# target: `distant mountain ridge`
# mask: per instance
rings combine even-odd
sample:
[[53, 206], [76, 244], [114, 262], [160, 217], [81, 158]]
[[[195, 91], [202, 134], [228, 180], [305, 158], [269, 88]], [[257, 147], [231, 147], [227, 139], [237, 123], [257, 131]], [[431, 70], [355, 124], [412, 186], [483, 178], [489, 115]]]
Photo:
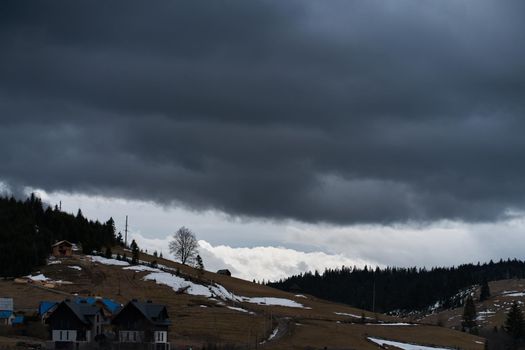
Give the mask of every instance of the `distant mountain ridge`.
[[402, 268], [392, 267], [372, 269], [366, 266], [362, 269], [355, 267], [345, 267], [333, 269], [326, 269], [321, 275], [318, 271], [300, 274], [275, 282], [268, 282], [269, 286], [287, 291], [303, 292], [327, 300], [344, 303], [359, 308], [385, 313], [393, 311], [400, 313], [423, 310], [437, 304], [442, 308], [456, 307], [463, 301], [452, 298], [461, 290], [471, 286], [479, 284], [485, 279], [492, 281], [514, 278], [525, 278], [525, 262], [517, 259], [479, 264], [465, 264], [455, 267], [439, 267], [428, 270], [424, 268]]

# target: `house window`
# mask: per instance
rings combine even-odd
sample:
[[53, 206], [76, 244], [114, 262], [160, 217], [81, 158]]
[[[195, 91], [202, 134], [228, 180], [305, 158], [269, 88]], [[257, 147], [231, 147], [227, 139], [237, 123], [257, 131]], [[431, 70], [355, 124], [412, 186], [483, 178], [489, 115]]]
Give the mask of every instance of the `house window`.
[[62, 336], [63, 331], [60, 331], [60, 340], [64, 339], [63, 338], [63, 334]]

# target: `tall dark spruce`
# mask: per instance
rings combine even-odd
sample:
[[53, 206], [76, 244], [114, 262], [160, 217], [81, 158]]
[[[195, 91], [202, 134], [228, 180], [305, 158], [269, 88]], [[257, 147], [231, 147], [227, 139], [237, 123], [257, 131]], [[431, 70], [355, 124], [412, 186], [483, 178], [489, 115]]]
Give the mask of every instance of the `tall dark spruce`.
[[130, 246], [132, 253], [132, 258], [131, 262], [133, 265], [137, 265], [139, 263], [140, 257], [140, 251], [138, 246], [135, 240], [132, 240], [132, 242]]
[[101, 251], [103, 246], [112, 246], [115, 242], [114, 222], [111, 218], [105, 223], [85, 219], [80, 210], [76, 216], [60, 211], [57, 206], [53, 208], [45, 206], [38, 197], [33, 194], [26, 200], [17, 200], [12, 197], [0, 197], [0, 277], [13, 277], [28, 274], [38, 266], [44, 265], [51, 250], [51, 244], [58, 240], [67, 240], [81, 245], [84, 252], [90, 253], [94, 250]]
[[476, 314], [476, 309], [472, 296], [468, 296], [465, 302], [462, 320], [462, 329], [463, 331], [467, 331], [473, 333], [475, 330], [477, 326], [476, 320], [477, 312]]
[[482, 301], [483, 301], [487, 300], [490, 296], [490, 290], [488, 282], [486, 277], [484, 277], [481, 284], [480, 291], [480, 296], [479, 300]]
[[525, 334], [525, 322], [523, 314], [517, 302], [515, 301], [508, 312], [504, 327], [507, 333], [515, 340], [522, 338]]

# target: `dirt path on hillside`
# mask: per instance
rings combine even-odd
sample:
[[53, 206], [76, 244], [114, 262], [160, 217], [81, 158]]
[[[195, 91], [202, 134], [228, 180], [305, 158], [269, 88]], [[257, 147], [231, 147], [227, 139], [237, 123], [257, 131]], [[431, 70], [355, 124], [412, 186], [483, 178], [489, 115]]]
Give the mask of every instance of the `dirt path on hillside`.
[[292, 320], [290, 317], [282, 317], [277, 319], [277, 325], [276, 327], [270, 335], [268, 339], [260, 343], [260, 345], [268, 345], [280, 340], [281, 339], [291, 333], [291, 327], [290, 327]]

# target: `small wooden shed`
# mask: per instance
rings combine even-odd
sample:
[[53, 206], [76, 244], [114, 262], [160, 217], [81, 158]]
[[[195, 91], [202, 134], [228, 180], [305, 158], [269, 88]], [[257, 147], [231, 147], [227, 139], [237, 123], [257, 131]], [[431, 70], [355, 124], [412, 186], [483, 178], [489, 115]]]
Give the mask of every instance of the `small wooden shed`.
[[56, 257], [67, 257], [72, 256], [72, 250], [73, 244], [70, 242], [66, 240], [62, 240], [52, 245], [52, 255]]
[[217, 274], [225, 275], [227, 276], [231, 276], [231, 272], [227, 269], [221, 269], [217, 271]]

